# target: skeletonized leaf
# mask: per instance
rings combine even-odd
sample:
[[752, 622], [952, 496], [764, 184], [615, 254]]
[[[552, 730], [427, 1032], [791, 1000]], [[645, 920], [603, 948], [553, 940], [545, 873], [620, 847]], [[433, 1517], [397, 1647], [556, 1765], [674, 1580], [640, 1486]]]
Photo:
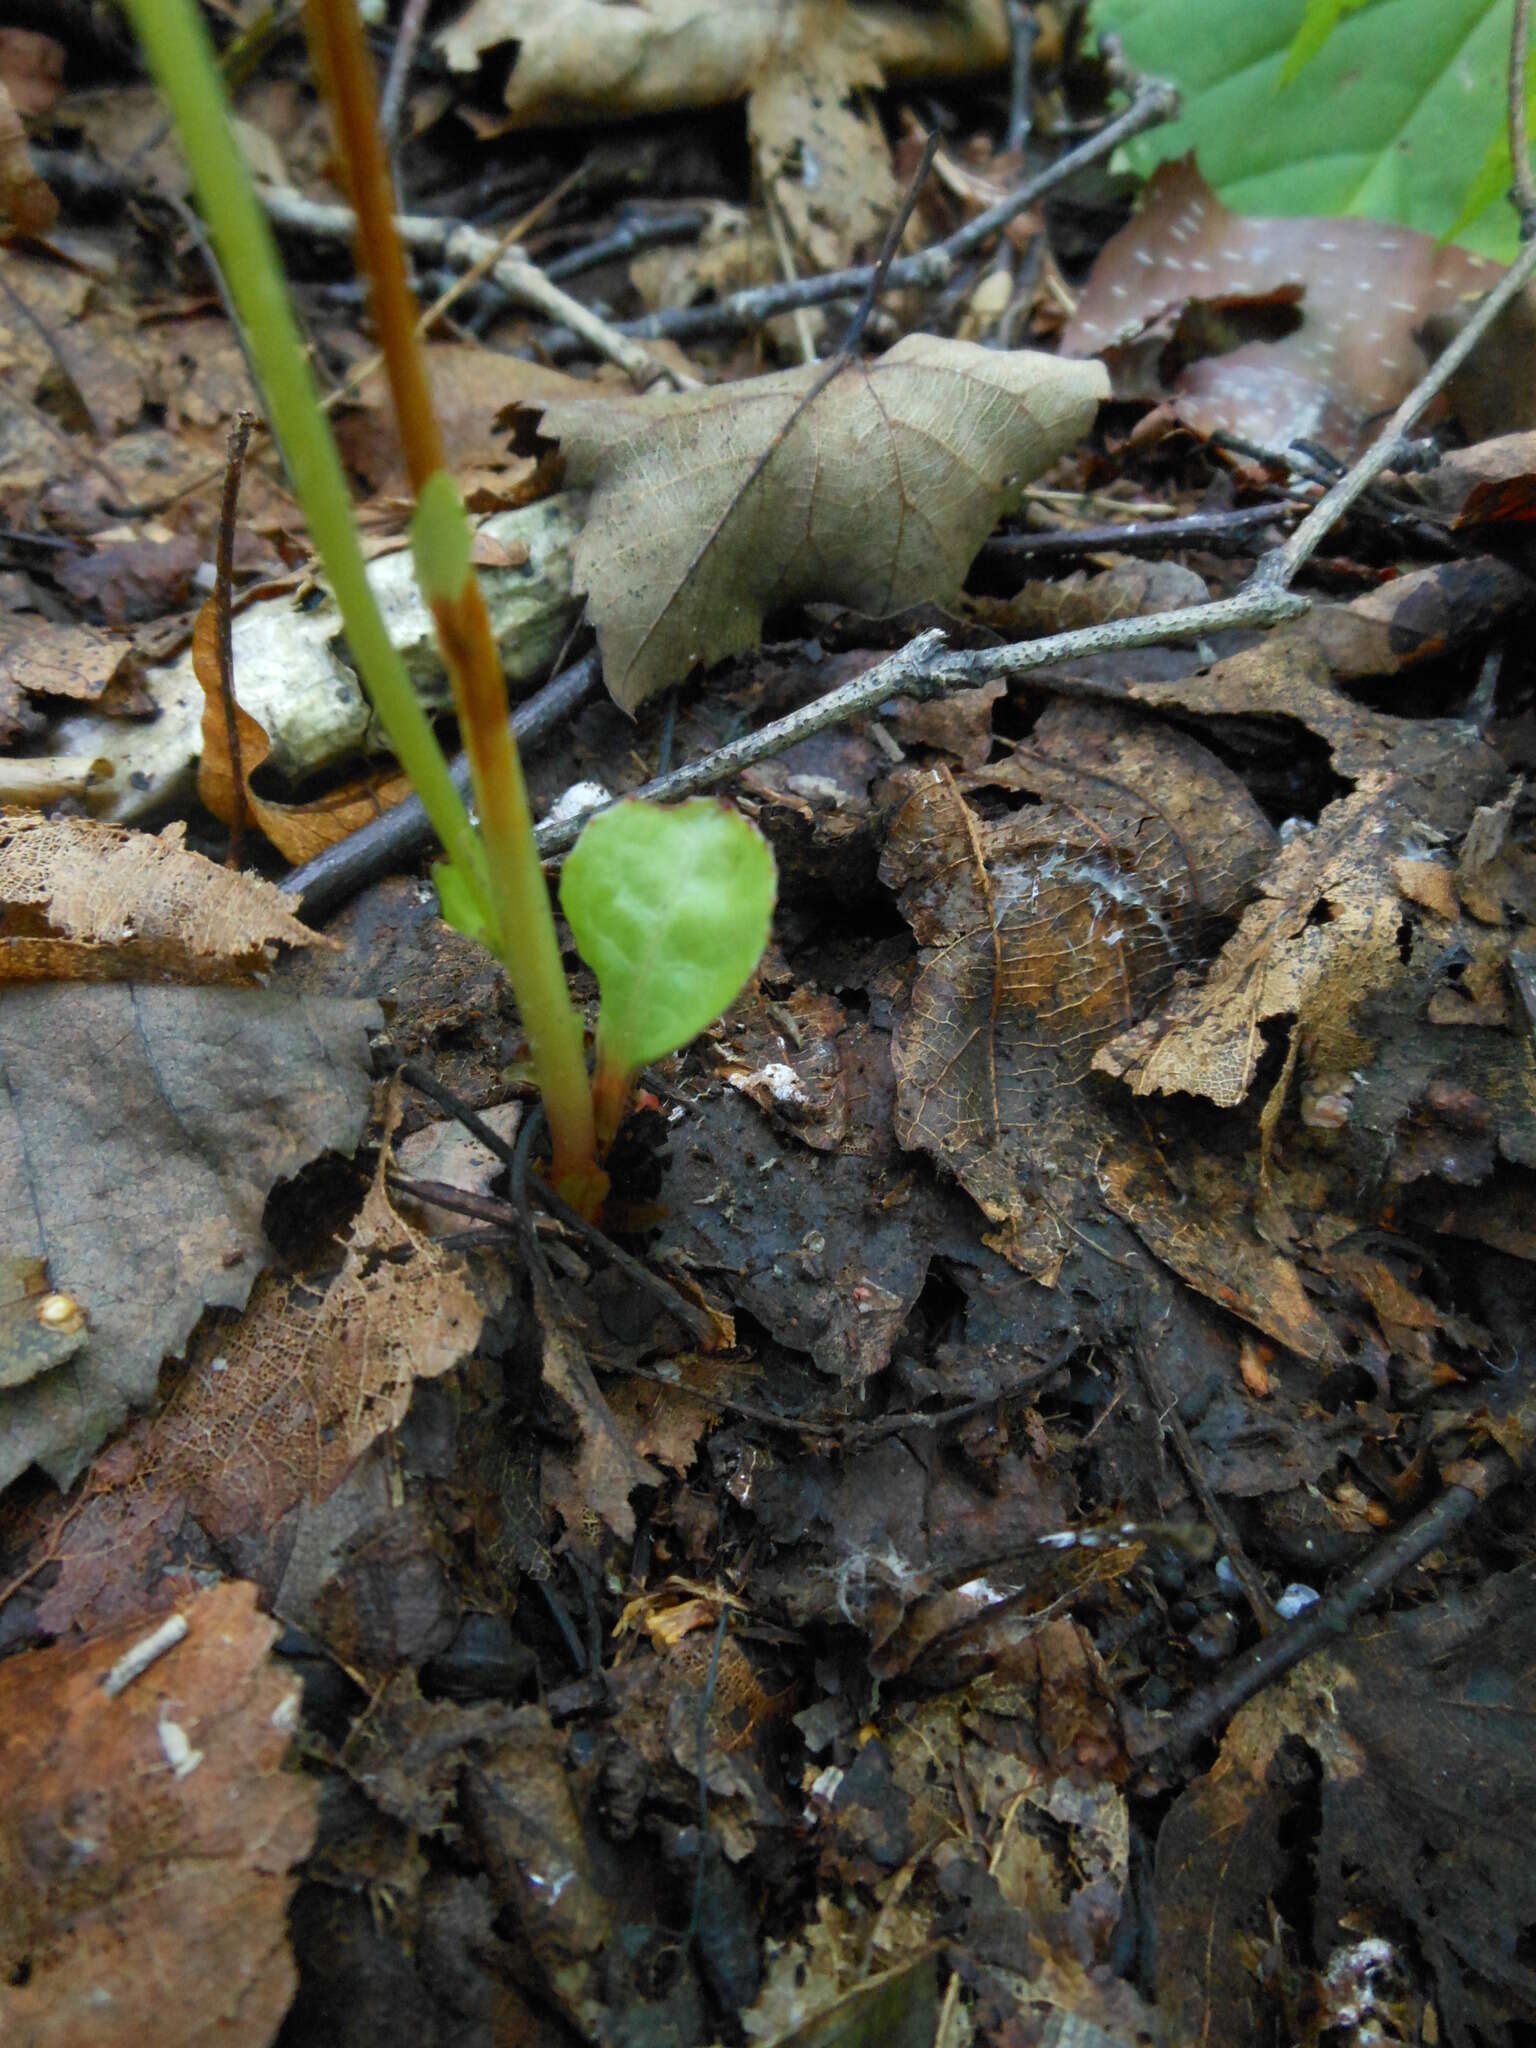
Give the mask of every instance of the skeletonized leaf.
[[334, 946], [302, 924], [282, 891], [260, 877], [229, 872], [184, 846], [185, 826], [175, 823], [156, 836], [79, 819], [54, 820], [13, 814], [0, 819], [0, 982], [60, 979], [213, 982], [253, 982], [270, 964], [272, 946]]
[[543, 429], [561, 441], [571, 482], [592, 487], [588, 523], [574, 555], [577, 581], [587, 592], [610, 692], [628, 710], [693, 668], [753, 646], [769, 611], [795, 601], [824, 598], [880, 617], [922, 600], [953, 600], [982, 541], [1024, 488], [1085, 431], [1109, 386], [1101, 366], [914, 334], [873, 362], [849, 362], [807, 400], [826, 366], [812, 366], [711, 389], [628, 400], [562, 401], [544, 410]]

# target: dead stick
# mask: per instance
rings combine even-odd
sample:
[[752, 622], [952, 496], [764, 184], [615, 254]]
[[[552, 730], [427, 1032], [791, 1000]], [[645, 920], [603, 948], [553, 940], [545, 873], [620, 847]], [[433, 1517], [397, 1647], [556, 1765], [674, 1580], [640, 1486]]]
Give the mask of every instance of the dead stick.
[[1533, 175], [1526, 116], [1526, 74], [1528, 66], [1531, 0], [1515, 0], [1508, 79], [1508, 116], [1512, 173], [1511, 197], [1519, 219], [1521, 238], [1526, 241], [1536, 235], [1536, 179]]
[[1449, 1486], [1433, 1504], [1380, 1545], [1365, 1566], [1337, 1589], [1309, 1607], [1284, 1630], [1239, 1657], [1220, 1678], [1187, 1701], [1179, 1713], [1162, 1722], [1144, 1721], [1128, 1730], [1128, 1746], [1135, 1757], [1186, 1751], [1221, 1728], [1237, 1710], [1320, 1646], [1338, 1640], [1371, 1602], [1405, 1572], [1453, 1534], [1488, 1496], [1515, 1475], [1516, 1467], [1504, 1454], [1493, 1449], [1482, 1458], [1488, 1481], [1480, 1491], [1461, 1484]]
[[[1036, 202], [1140, 132], [1173, 117], [1178, 108], [1178, 94], [1166, 80], [1147, 79], [1137, 87], [1131, 106], [1078, 146], [937, 245], [892, 263], [887, 282], [891, 289], [940, 289], [952, 279], [961, 265]], [[864, 294], [868, 289], [876, 266], [864, 265], [786, 283], [749, 288], [726, 297], [714, 306], [674, 309], [612, 326], [612, 334], [631, 339], [689, 338], [752, 329], [781, 313]], [[557, 355], [577, 352], [567, 348], [553, 351]]]

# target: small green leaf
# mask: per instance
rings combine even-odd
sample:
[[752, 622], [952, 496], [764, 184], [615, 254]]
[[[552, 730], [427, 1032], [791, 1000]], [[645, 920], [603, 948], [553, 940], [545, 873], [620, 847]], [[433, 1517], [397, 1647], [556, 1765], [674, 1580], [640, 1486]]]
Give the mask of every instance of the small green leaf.
[[418, 496], [411, 527], [411, 542], [418, 583], [429, 604], [457, 599], [472, 574], [472, 531], [458, 488], [447, 471], [438, 470], [429, 477]]
[[490, 911], [484, 887], [479, 878], [470, 877], [454, 861], [442, 860], [433, 864], [431, 875], [437, 890], [442, 917], [451, 927], [494, 952], [498, 951], [498, 937]]
[[686, 1043], [728, 1008], [750, 976], [767, 944], [776, 890], [776, 867], [767, 841], [744, 817], [712, 799], [694, 799], [673, 807], [628, 800], [590, 819], [563, 867], [560, 902], [582, 956], [597, 974], [601, 997], [598, 1036], [599, 1067], [627, 1074]]

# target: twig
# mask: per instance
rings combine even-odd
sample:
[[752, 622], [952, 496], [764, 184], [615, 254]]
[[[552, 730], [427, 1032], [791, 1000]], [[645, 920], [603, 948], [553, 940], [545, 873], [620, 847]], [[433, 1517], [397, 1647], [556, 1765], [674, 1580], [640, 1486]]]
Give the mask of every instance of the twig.
[[232, 870], [240, 867], [248, 810], [234, 681], [232, 637], [233, 557], [240, 482], [255, 416], [245, 408], [238, 411], [227, 441], [226, 467], [219, 513], [213, 595], [217, 678], [231, 780], [231, 813], [226, 863]]
[[[1166, 80], [1143, 80], [1129, 108], [1051, 166], [963, 226], [943, 242], [892, 263], [887, 281], [891, 289], [941, 290], [971, 256], [1031, 205], [1138, 133], [1174, 116], [1178, 108], [1178, 94]], [[875, 266], [864, 265], [784, 284], [754, 287], [732, 294], [712, 306], [669, 309], [631, 322], [613, 324], [609, 333], [636, 340], [681, 339], [733, 333], [760, 326], [780, 313], [861, 295], [869, 289]], [[582, 352], [556, 336], [546, 342], [552, 360]]]
[[1516, 1466], [1501, 1452], [1492, 1449], [1481, 1458], [1490, 1482], [1481, 1493], [1465, 1485], [1452, 1485], [1428, 1508], [1381, 1544], [1361, 1570], [1321, 1600], [1306, 1608], [1289, 1626], [1237, 1659], [1222, 1676], [1187, 1701], [1179, 1712], [1162, 1723], [1146, 1723], [1129, 1733], [1131, 1754], [1143, 1758], [1162, 1752], [1179, 1754], [1220, 1729], [1238, 1709], [1323, 1644], [1338, 1640], [1373, 1600], [1407, 1570], [1454, 1534], [1490, 1493], [1515, 1476]]
[[[413, 795], [291, 873], [281, 885], [299, 899], [299, 912], [311, 922], [319, 921], [383, 875], [410, 867], [437, 843], [420, 799]], [[510, 724], [519, 745], [526, 750], [557, 727], [568, 724], [578, 707], [599, 688], [601, 670], [595, 653], [562, 671], [513, 711]], [[455, 786], [465, 795], [469, 786], [469, 762], [462, 755], [451, 769]]]
[[710, 218], [705, 208], [693, 208], [660, 217], [649, 217], [636, 213], [623, 217], [620, 226], [607, 235], [572, 249], [541, 265], [546, 279], [557, 284], [605, 263], [635, 255], [644, 249], [671, 241], [688, 239], [702, 232]]
[[[510, 249], [493, 260], [487, 274], [508, 297], [566, 325], [600, 355], [619, 364], [641, 390], [665, 377], [677, 388], [695, 388], [695, 383], [552, 283], [526, 257]], [[472, 267], [494, 250], [498, 239], [468, 225], [421, 215], [398, 215], [394, 224], [402, 242], [416, 253], [461, 269]], [[291, 188], [263, 185], [259, 193], [273, 221], [281, 228], [317, 239], [352, 241], [357, 223], [351, 207], [312, 202]]]
[[406, 92], [429, 7], [429, 0], [406, 0], [379, 103], [379, 125], [387, 149], [393, 149]]
[[1181, 1467], [1205, 1517], [1229, 1559], [1260, 1630], [1266, 1638], [1274, 1634], [1280, 1622], [1261, 1577], [1247, 1555], [1239, 1533], [1207, 1477], [1201, 1460], [1147, 1341], [1142, 1338], [1132, 1346], [1136, 1370], [1154, 1410], [1158, 1427], [1171, 1443]]
[[1283, 547], [1264, 559], [1250, 581], [1249, 590], [1287, 588], [1330, 530], [1397, 457], [1400, 441], [1474, 350], [1503, 309], [1513, 301], [1536, 272], [1536, 236], [1531, 237], [1514, 265], [1486, 296], [1461, 331], [1399, 407], [1371, 447], [1327, 493]]
[[704, 1687], [700, 1697], [697, 1721], [698, 1850], [691, 1911], [684, 1948], [690, 1951], [701, 1926], [708, 1850], [711, 1842], [708, 1824], [709, 1791], [707, 1761], [708, 1753], [709, 1715], [714, 1702], [722, 1650], [729, 1619], [729, 1602], [722, 1601]]
[[1039, 25], [1031, 8], [1022, 0], [1005, 0], [1011, 48], [1009, 119], [1005, 146], [1009, 152], [1022, 152], [1032, 129], [1030, 90], [1032, 55], [1039, 32]]
[[900, 245], [922, 189], [932, 168], [940, 143], [940, 136], [936, 127], [927, 135], [920, 158], [899, 208], [889, 225], [871, 272], [868, 285], [845, 330], [837, 353], [846, 358], [853, 355], [881, 293], [887, 287]]
[[[891, 697], [907, 694], [934, 695], [1101, 653], [1192, 638], [1228, 629], [1275, 624], [1308, 610], [1307, 600], [1281, 588], [1262, 588], [1210, 604], [1120, 621], [994, 649], [948, 652], [940, 629], [927, 631], [859, 677], [781, 719], [663, 777], [656, 778], [630, 794], [659, 801], [670, 801], [709, 787], [827, 727], [866, 712]], [[570, 847], [591, 811], [575, 819], [541, 823], [535, 830], [540, 852], [546, 857]]]
[[1536, 177], [1533, 173], [1526, 115], [1526, 77], [1529, 51], [1531, 0], [1515, 0], [1508, 79], [1508, 118], [1512, 173], [1511, 197], [1518, 216], [1522, 240], [1529, 241], [1536, 233]]
[[109, 1698], [118, 1696], [159, 1658], [185, 1639], [190, 1627], [184, 1615], [173, 1613], [149, 1634], [137, 1641], [113, 1664], [102, 1680], [102, 1689]]
[[1193, 545], [1215, 552], [1241, 551], [1245, 539], [1257, 529], [1297, 519], [1309, 508], [1292, 500], [1160, 520], [1102, 524], [1041, 532], [1029, 531], [995, 536], [983, 544], [978, 561], [986, 565], [1001, 566], [1022, 560], [1111, 552], [1134, 554], [1159, 554], [1171, 547]]

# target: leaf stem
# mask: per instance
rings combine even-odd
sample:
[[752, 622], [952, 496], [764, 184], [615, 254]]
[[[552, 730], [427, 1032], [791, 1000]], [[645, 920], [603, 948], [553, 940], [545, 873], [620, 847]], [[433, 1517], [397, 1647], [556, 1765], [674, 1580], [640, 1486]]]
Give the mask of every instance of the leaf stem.
[[260, 381], [270, 419], [338, 606], [352, 656], [393, 749], [412, 780], [439, 838], [478, 900], [484, 897], [483, 854], [428, 718], [385, 626], [366, 574], [347, 483], [312, 378], [270, 229], [255, 199], [232, 131], [219, 69], [195, 0], [125, 0], [135, 32], [173, 114], [198, 197]]
[[424, 580], [458, 708], [487, 854], [497, 948], [517, 997], [551, 1131], [554, 1182], [582, 1208], [601, 1201], [592, 1103], [580, 1020], [569, 995], [518, 753], [509, 729], [505, 680], [479, 583], [470, 564], [467, 519], [449, 476], [417, 327], [417, 309], [395, 223], [394, 192], [380, 127], [371, 66], [355, 0], [307, 0], [306, 21], [315, 67], [331, 100], [356, 219], [359, 264], [370, 280], [374, 316], [408, 469], [420, 512], [431, 521], [437, 562], [451, 567]]

